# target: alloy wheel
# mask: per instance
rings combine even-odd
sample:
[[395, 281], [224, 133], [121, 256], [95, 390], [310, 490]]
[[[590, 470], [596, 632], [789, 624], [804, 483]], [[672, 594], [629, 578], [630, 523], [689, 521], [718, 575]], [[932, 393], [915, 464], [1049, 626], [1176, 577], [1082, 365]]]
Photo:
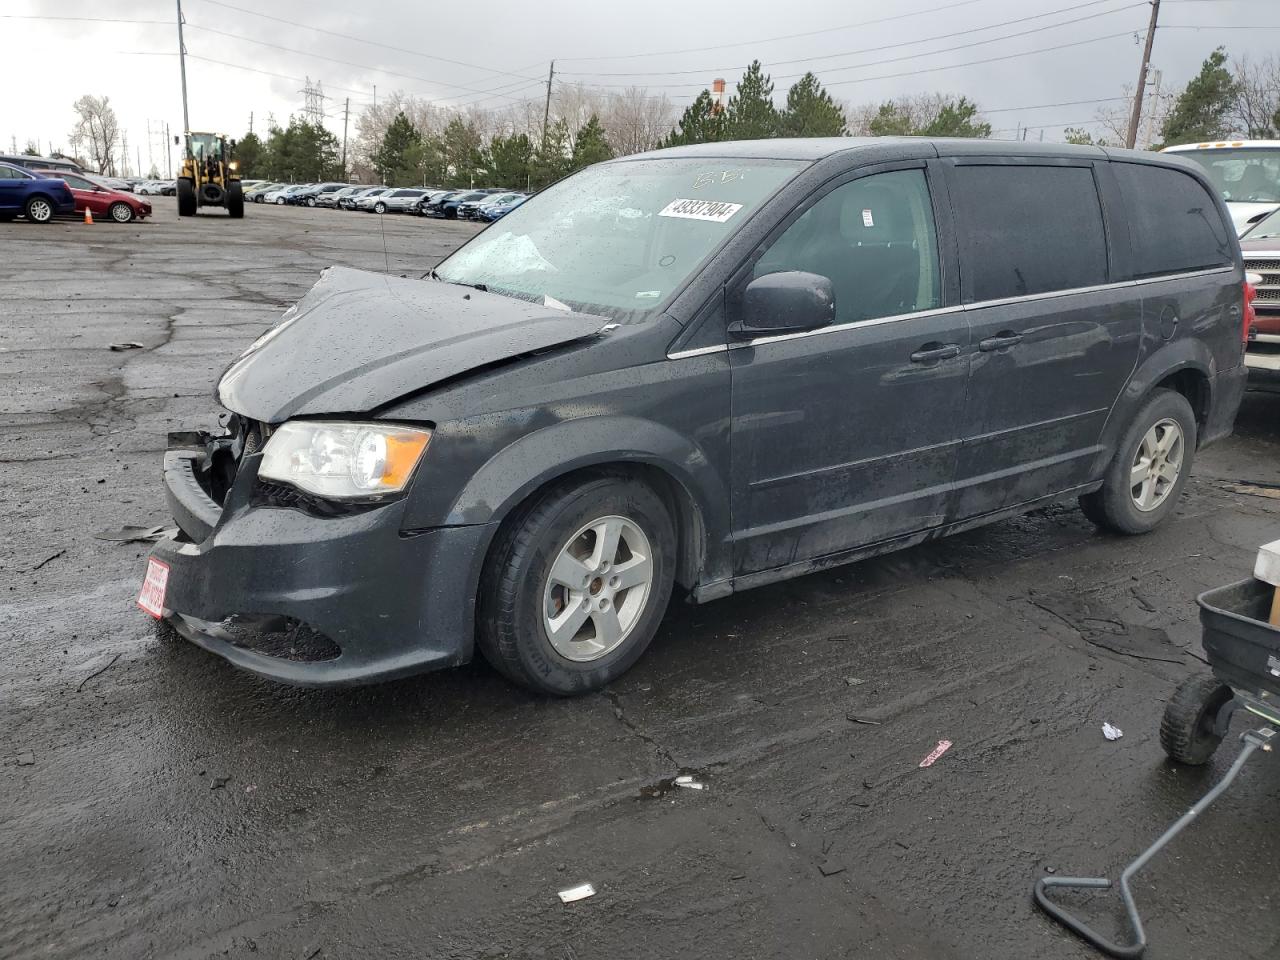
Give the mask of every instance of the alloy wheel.
[[133, 215], [131, 210], [127, 204], [123, 203], [116, 203], [110, 209], [110, 214], [115, 221], [121, 223], [127, 223], [132, 219]]
[[1164, 418], [1152, 426], [1144, 435], [1135, 454], [1130, 476], [1130, 493], [1136, 507], [1143, 512], [1155, 510], [1167, 499], [1177, 482], [1181, 471], [1184, 455], [1184, 436], [1181, 426], [1172, 418]]
[[48, 221], [52, 216], [52, 208], [48, 201], [41, 199], [36, 199], [30, 205], [28, 209], [28, 215], [32, 220], [42, 223]]
[[570, 661], [585, 662], [601, 658], [621, 645], [637, 625], [648, 601], [654, 574], [653, 555], [648, 537], [634, 521], [620, 516], [606, 516], [584, 525], [558, 552], [543, 589], [543, 627], [555, 651]]

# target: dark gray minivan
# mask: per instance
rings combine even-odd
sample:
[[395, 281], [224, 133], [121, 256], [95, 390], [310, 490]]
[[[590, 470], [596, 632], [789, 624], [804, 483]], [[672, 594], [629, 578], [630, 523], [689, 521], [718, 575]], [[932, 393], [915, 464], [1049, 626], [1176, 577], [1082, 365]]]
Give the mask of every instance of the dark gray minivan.
[[597, 689], [633, 665], [655, 633], [675, 584], [695, 602], [920, 542], [1072, 496], [1095, 523], [1127, 535], [1149, 531], [1172, 512], [1199, 447], [1229, 434], [1246, 377], [1241, 355], [1250, 312], [1239, 248], [1225, 207], [1199, 170], [1170, 156], [1095, 148], [956, 140], [842, 138], [704, 144], [597, 164], [543, 191], [468, 242], [421, 281], [334, 267], [223, 375], [217, 398], [230, 413], [225, 434], [173, 434], [163, 467], [168, 501], [181, 532], [155, 546], [138, 603], [194, 642], [263, 677], [309, 685], [362, 683], [465, 662], [479, 649], [506, 676], [542, 692], [572, 694]]

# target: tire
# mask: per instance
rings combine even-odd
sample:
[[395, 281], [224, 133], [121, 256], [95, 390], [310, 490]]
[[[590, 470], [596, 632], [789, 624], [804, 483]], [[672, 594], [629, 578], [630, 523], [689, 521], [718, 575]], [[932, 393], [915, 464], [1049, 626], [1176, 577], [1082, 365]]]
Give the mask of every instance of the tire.
[[110, 206], [108, 212], [112, 220], [118, 223], [127, 223], [134, 219], [134, 213], [131, 207], [126, 203], [122, 201], [118, 201]]
[[29, 222], [44, 224], [53, 221], [55, 209], [53, 204], [48, 197], [41, 195], [34, 195], [27, 200], [24, 206], [24, 215]]
[[226, 206], [230, 217], [234, 219], [242, 219], [244, 215], [244, 201], [241, 181], [231, 181], [228, 186], [226, 197]]
[[1215, 721], [1220, 710], [1233, 699], [1232, 689], [1211, 675], [1196, 675], [1183, 680], [1167, 704], [1160, 724], [1160, 741], [1169, 758], [1183, 764], [1197, 766], [1208, 762], [1224, 738], [1214, 732]]
[[180, 217], [197, 215], [197, 200], [193, 182], [187, 178], [178, 179], [176, 190], [178, 203], [178, 213]]
[[275, 201], [275, 205], [284, 205], [285, 201], [283, 197], [278, 197]]
[[313, 208], [316, 206], [316, 202], [315, 198], [307, 198], [306, 205]]
[[[1197, 426], [1193, 412], [1186, 398], [1172, 390], [1158, 389], [1150, 395], [1119, 442], [1100, 489], [1078, 498], [1085, 516], [1100, 527], [1123, 536], [1143, 534], [1156, 528], [1175, 509], [1192, 467], [1197, 443]], [[1131, 482], [1146, 465], [1148, 479], [1141, 483]], [[1155, 457], [1147, 456], [1148, 452], [1158, 453]]]
[[[603, 474], [554, 485], [524, 506], [504, 524], [489, 552], [481, 579], [477, 642], [486, 659], [508, 679], [538, 692], [561, 696], [577, 695], [599, 690], [630, 668], [647, 648], [662, 620], [672, 591], [676, 537], [672, 520], [660, 497], [646, 484], [624, 476]], [[602, 560], [600, 535], [614, 530], [615, 553], [602, 567], [591, 567], [592, 555]], [[648, 578], [628, 588], [618, 585], [618, 575], [609, 576], [615, 562], [618, 572]], [[575, 586], [572, 592], [553, 573], [553, 568], [568, 569]], [[550, 625], [559, 619], [565, 632], [553, 641]], [[647, 571], [641, 561], [648, 550]]]
[[380, 202], [374, 205], [374, 212], [381, 215], [386, 213], [387, 208], [385, 203]]

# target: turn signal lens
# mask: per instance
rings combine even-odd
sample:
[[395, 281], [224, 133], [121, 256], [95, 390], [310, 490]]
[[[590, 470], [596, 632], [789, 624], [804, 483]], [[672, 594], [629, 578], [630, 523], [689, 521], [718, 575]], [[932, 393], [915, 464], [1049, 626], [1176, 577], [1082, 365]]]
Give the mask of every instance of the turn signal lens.
[[1243, 286], [1243, 297], [1242, 342], [1248, 343], [1250, 331], [1256, 323], [1256, 310], [1253, 303], [1257, 295], [1256, 285], [1262, 282], [1261, 276], [1253, 273], [1247, 273]]

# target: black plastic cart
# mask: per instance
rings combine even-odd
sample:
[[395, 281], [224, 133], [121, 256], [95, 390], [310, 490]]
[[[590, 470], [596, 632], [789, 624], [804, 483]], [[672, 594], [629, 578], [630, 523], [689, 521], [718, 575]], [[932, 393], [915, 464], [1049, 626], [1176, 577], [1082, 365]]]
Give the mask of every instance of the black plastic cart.
[[1129, 884], [1145, 864], [1227, 789], [1255, 749], [1270, 752], [1280, 724], [1280, 628], [1267, 622], [1275, 588], [1254, 578], [1206, 592], [1198, 598], [1204, 646], [1213, 674], [1192, 676], [1180, 684], [1166, 706], [1160, 729], [1160, 740], [1169, 757], [1183, 764], [1200, 765], [1208, 762], [1225, 737], [1235, 714], [1243, 710], [1262, 725], [1241, 735], [1243, 748], [1224, 777], [1197, 803], [1122, 872], [1119, 885], [1133, 933], [1133, 942], [1126, 946], [1107, 939], [1047, 897], [1049, 887], [1101, 889], [1113, 886], [1109, 878], [1045, 877], [1038, 880], [1034, 889], [1035, 902], [1050, 916], [1109, 955], [1121, 958], [1140, 957], [1146, 947], [1146, 936]]

